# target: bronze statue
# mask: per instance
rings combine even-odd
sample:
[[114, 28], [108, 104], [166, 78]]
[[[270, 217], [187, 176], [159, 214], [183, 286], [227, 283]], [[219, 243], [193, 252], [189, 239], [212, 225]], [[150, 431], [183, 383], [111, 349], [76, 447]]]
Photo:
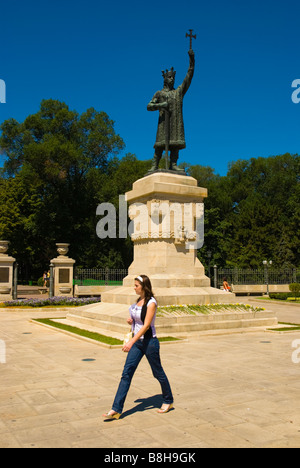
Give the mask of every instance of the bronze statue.
[[[172, 67], [170, 70], [162, 71], [164, 82], [164, 86], [162, 90], [156, 92], [147, 107], [147, 111], [159, 111], [159, 117], [156, 141], [154, 145], [155, 151], [153, 165], [149, 171], [150, 172], [158, 170], [159, 163], [164, 149], [166, 156], [166, 169], [185, 174], [184, 170], [179, 168], [177, 164], [180, 149], [186, 148], [184, 129], [182, 108], [183, 104], [183, 98], [189, 87], [193, 78], [195, 61], [194, 52], [192, 49], [192, 39], [197, 37], [192, 35], [192, 29], [189, 34], [185, 36], [190, 38], [189, 63], [189, 68], [187, 74], [182, 83], [177, 89], [174, 89], [175, 76], [176, 72]], [[168, 154], [170, 148], [170, 158], [169, 167], [167, 166]]]

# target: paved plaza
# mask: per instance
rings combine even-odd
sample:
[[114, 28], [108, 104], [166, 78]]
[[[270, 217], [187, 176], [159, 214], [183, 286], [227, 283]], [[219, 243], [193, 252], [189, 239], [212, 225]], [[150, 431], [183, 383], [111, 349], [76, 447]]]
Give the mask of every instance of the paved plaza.
[[[262, 330], [243, 333], [192, 336], [187, 342], [161, 345], [162, 362], [171, 384], [175, 400], [175, 409], [162, 416], [155, 411], [161, 404], [159, 383], [153, 378], [146, 358], [142, 361], [134, 377], [125, 405], [123, 416], [119, 421], [103, 422], [101, 414], [110, 409], [126, 356], [120, 349], [108, 349], [30, 322], [33, 317], [54, 317], [53, 311], [29, 311], [17, 312], [1, 309], [0, 314], [0, 343], [5, 346], [5, 362], [0, 363], [0, 448], [42, 447], [167, 448], [254, 447], [300, 447], [300, 363], [292, 362], [293, 345], [300, 336], [300, 332], [276, 333]], [[274, 305], [280, 321], [300, 322], [300, 305]]]

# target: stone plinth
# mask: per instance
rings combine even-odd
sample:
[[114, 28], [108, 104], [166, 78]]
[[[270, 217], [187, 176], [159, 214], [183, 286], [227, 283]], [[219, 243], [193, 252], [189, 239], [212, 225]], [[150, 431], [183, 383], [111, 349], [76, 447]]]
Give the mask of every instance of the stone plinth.
[[57, 243], [57, 249], [59, 256], [51, 260], [53, 266], [54, 284], [54, 296], [60, 296], [73, 297], [73, 273], [75, 261], [67, 256], [69, 244]]
[[[198, 240], [201, 247], [202, 238], [201, 225], [203, 208], [202, 203], [207, 194], [206, 189], [199, 188], [195, 179], [181, 175], [157, 172], [135, 182], [131, 191], [126, 194], [127, 201], [130, 205], [129, 212], [132, 222], [131, 236], [134, 243], [134, 259], [129, 269], [129, 274], [123, 281], [123, 286], [107, 290], [101, 293], [101, 302], [81, 307], [67, 314], [66, 323], [84, 328], [95, 330], [102, 334], [116, 337], [120, 339], [128, 332], [128, 306], [138, 300], [134, 290], [134, 278], [142, 274], [148, 275], [151, 280], [155, 296], [160, 306], [169, 305], [194, 304], [227, 303], [234, 302], [234, 294], [210, 287], [210, 280], [205, 275], [203, 266], [197, 258]], [[159, 336], [188, 336], [192, 333], [206, 332], [212, 330], [244, 329], [269, 326], [277, 323], [276, 318], [268, 312], [228, 312], [225, 305], [223, 313], [206, 315], [157, 317], [156, 328]]]
[[11, 257], [6, 253], [8, 249], [9, 241], [0, 241], [0, 301], [8, 301], [12, 300], [13, 296], [13, 267], [15, 262], [15, 258]]
[[210, 279], [205, 276], [204, 268], [197, 257], [197, 248], [202, 247], [204, 232], [203, 226], [204, 220], [204, 208], [203, 201], [207, 194], [207, 190], [197, 186], [197, 182], [194, 178], [167, 172], [156, 172], [136, 181], [133, 185], [132, 190], [126, 193], [126, 199], [129, 204], [129, 216], [131, 220], [131, 237], [134, 243], [134, 259], [129, 269], [128, 275], [123, 281], [123, 286], [102, 294], [102, 302], [133, 303], [136, 297], [133, 290], [134, 278], [141, 274], [145, 274], [150, 277], [154, 291], [160, 304], [186, 304], [197, 303], [206, 304], [212, 302], [229, 302], [232, 298], [231, 294], [210, 287]]

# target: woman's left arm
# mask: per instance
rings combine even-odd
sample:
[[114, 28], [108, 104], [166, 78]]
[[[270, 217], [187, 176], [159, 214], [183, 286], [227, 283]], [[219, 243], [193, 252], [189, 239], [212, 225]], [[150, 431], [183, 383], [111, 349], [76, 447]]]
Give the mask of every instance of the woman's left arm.
[[145, 318], [144, 324], [136, 335], [127, 343], [123, 346], [122, 351], [127, 352], [130, 350], [134, 343], [140, 339], [146, 332], [150, 327], [156, 311], [156, 305], [153, 301], [147, 308], [147, 312]]

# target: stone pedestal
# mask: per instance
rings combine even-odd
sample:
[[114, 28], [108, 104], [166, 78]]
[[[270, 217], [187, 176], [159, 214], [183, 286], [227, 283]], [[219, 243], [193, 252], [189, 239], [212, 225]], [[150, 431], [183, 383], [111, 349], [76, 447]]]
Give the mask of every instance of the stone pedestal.
[[59, 256], [51, 260], [53, 266], [54, 286], [54, 296], [58, 296], [73, 297], [73, 273], [75, 261], [67, 256], [69, 244], [63, 243], [57, 243], [57, 249]]
[[197, 182], [194, 178], [167, 172], [156, 172], [134, 182], [131, 192], [126, 192], [126, 199], [129, 204], [129, 215], [131, 219], [131, 237], [134, 243], [134, 259], [129, 269], [128, 275], [123, 281], [123, 286], [102, 294], [102, 302], [133, 303], [136, 298], [133, 290], [134, 278], [141, 274], [145, 274], [150, 277], [155, 294], [160, 305], [173, 304], [204, 304], [212, 302], [229, 302], [232, 298], [231, 294], [210, 287], [210, 279], [205, 276], [204, 268], [197, 257], [197, 248], [201, 248], [203, 241], [204, 206], [203, 201], [207, 194], [207, 190], [197, 186]]
[[12, 300], [13, 296], [13, 266], [16, 258], [11, 257], [6, 253], [8, 249], [9, 241], [0, 241], [0, 302], [8, 301]]
[[[235, 295], [210, 287], [210, 280], [205, 275], [203, 266], [197, 258], [197, 239], [201, 247], [203, 233], [201, 229], [203, 200], [207, 195], [206, 189], [197, 187], [197, 181], [193, 178], [175, 174], [156, 172], [135, 182], [131, 191], [126, 194], [127, 201], [130, 205], [129, 212], [132, 223], [131, 236], [134, 243], [134, 259], [129, 269], [129, 274], [123, 281], [123, 286], [111, 289], [101, 293], [101, 302], [81, 307], [67, 314], [66, 323], [71, 325], [78, 323], [80, 327], [91, 327], [100, 333], [122, 339], [127, 330], [128, 307], [138, 299], [134, 291], [134, 278], [144, 273], [150, 277], [159, 306], [170, 305], [223, 303], [234, 302]], [[277, 320], [272, 313], [264, 311], [260, 312], [246, 311], [229, 312], [224, 304], [224, 309], [220, 313], [178, 316], [174, 314], [167, 317], [157, 317], [156, 330], [160, 336], [169, 336], [188, 337], [191, 333], [208, 332], [214, 330], [237, 329], [249, 329], [249, 327], [264, 327], [276, 324]]]

